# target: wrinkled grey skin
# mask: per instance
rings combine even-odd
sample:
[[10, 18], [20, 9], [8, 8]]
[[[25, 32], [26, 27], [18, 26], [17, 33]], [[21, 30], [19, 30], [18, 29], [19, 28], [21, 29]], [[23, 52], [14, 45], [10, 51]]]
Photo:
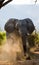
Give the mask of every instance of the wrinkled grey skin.
[[31, 19], [27, 18], [22, 20], [14, 19], [9, 19], [5, 25], [5, 29], [7, 33], [11, 33], [16, 30], [17, 30], [20, 35], [21, 35], [23, 44], [24, 52], [25, 56], [26, 54], [26, 49], [27, 51], [26, 47], [27, 49], [26, 43], [27, 35], [32, 33], [35, 29], [35, 27]]

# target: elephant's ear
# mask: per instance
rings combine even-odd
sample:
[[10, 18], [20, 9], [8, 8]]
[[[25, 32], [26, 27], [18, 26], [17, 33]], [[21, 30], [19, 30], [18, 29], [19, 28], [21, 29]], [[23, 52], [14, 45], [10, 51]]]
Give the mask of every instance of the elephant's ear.
[[28, 31], [30, 34], [35, 30], [35, 27], [32, 20], [28, 18], [26, 18], [27, 25]]
[[12, 33], [14, 30], [14, 25], [12, 24], [8, 24], [10, 25], [5, 26], [5, 30], [9, 33]]
[[5, 31], [9, 33], [11, 33], [17, 28], [15, 27], [18, 19], [14, 19], [12, 18], [8, 20], [4, 27]]
[[9, 19], [5, 25], [4, 28], [6, 32], [11, 33], [13, 32], [15, 28], [14, 23], [15, 21], [13, 19]]

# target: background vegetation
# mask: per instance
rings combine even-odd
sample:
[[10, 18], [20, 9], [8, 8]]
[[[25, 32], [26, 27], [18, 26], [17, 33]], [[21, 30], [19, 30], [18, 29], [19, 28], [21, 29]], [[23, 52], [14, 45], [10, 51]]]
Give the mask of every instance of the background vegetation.
[[6, 39], [6, 32], [4, 32], [0, 31], [0, 45], [3, 45], [5, 43]]

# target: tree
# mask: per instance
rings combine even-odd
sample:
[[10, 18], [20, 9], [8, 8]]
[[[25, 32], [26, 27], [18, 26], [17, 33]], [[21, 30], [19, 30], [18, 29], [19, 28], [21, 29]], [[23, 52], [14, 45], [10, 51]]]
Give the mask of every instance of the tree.
[[[0, 0], [0, 8], [1, 8], [6, 5], [10, 2], [13, 0], [6, 0], [8, 1], [2, 0]], [[4, 3], [4, 1], [5, 1], [5, 2]]]

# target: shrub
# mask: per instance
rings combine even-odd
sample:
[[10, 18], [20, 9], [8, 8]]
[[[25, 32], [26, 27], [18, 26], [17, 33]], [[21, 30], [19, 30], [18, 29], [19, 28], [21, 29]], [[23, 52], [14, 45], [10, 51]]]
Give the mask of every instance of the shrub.
[[0, 32], [0, 45], [4, 44], [4, 43], [6, 39], [6, 32]]

